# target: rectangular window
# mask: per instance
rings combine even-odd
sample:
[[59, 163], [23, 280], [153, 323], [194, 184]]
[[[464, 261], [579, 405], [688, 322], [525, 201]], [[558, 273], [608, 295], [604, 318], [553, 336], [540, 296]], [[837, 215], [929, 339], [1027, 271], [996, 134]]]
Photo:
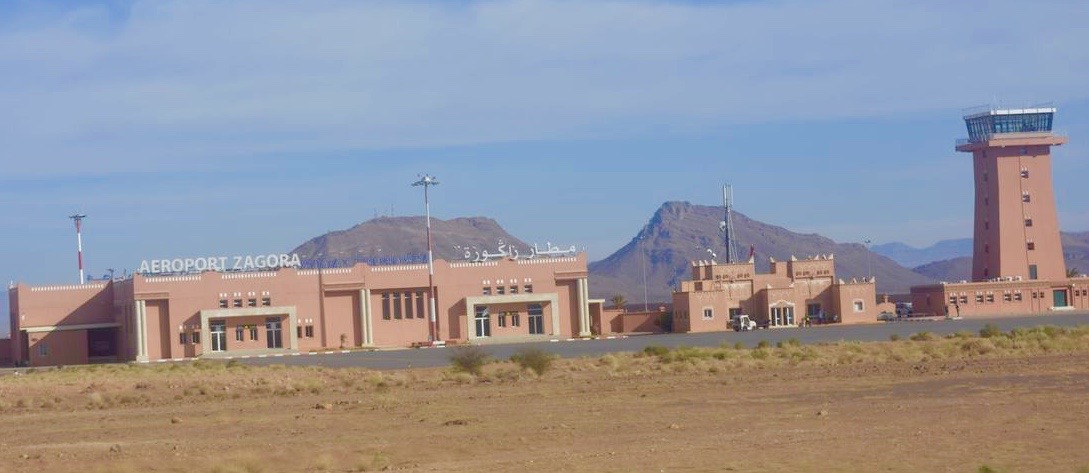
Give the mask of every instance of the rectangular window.
[[201, 342], [200, 332], [193, 332], [191, 336], [191, 343], [194, 344], [200, 344]]
[[1015, 293], [1014, 296], [1014, 300], [1017, 301], [1022, 301], [1023, 299], [1022, 294], [1020, 293]]
[[183, 332], [184, 333], [179, 333], [179, 342], [182, 346], [188, 343], [188, 334]]
[[1012, 302], [1012, 294], [1007, 293], [1005, 294], [1004, 295], [1004, 302]]
[[1033, 242], [1027, 242], [1027, 250], [1035, 250], [1035, 243]]
[[382, 316], [384, 320], [391, 320], [391, 308], [390, 293], [382, 293]]
[[1029, 178], [1029, 171], [1026, 169], [1022, 169], [1020, 174], [1022, 178]]
[[820, 314], [821, 308], [821, 304], [817, 303], [808, 303], [807, 306], [807, 316], [812, 317], [816, 317]]
[[987, 304], [988, 303], [993, 303], [995, 302], [995, 298], [993, 294], [988, 294], [986, 297]]
[[314, 327], [311, 325], [307, 325], [305, 328], [305, 336], [308, 338], [314, 338]]
[[533, 285], [531, 284], [527, 284], [524, 286], [524, 290], [523, 292], [527, 294], [533, 293]]
[[498, 315], [497, 322], [499, 327], [506, 327], [507, 325], [507, 315], [509, 315], [505, 312], [500, 312]]
[[984, 296], [981, 294], [977, 294], [975, 298], [977, 304], [978, 303], [983, 303], [984, 301]]
[[1031, 196], [1028, 192], [1024, 192], [1026, 193], [1023, 193], [1022, 200], [1024, 203], [1030, 203], [1031, 201]]
[[1033, 220], [1030, 218], [1026, 219], [1025, 218], [1024, 223], [1025, 227], [1032, 227], [1033, 225]]
[[271, 306], [271, 300], [269, 297], [266, 297], [262, 298], [262, 306]]
[[962, 295], [961, 297], [960, 295], [960, 303], [963, 304], [967, 304], [968, 300], [967, 296], [966, 295]]
[[416, 313], [419, 318], [426, 318], [425, 316], [426, 312], [424, 306], [424, 294], [421, 290], [416, 293]]
[[249, 328], [250, 336], [250, 340], [257, 340], [258, 338], [258, 329], [256, 325], [250, 325]]
[[234, 299], [233, 302], [233, 307], [237, 308], [241, 308], [243, 306], [242, 301], [241, 299]]
[[1029, 278], [1030, 280], [1034, 280], [1038, 279], [1038, 270], [1037, 265], [1033, 264], [1032, 264], [1030, 265], [1029, 266]]
[[38, 355], [44, 357], [49, 355], [49, 347], [47, 342], [42, 341], [38, 343]]
[[219, 307], [222, 308], [228, 308], [229, 306], [228, 300], [226, 299], [220, 299], [219, 302]]
[[247, 306], [250, 307], [256, 307], [257, 305], [257, 301], [255, 298], [251, 298], [247, 300]]
[[855, 312], [861, 312], [865, 311], [864, 302], [860, 300], [857, 300], [853, 302]]
[[520, 327], [520, 314], [517, 312], [511, 312], [511, 326], [514, 327]]
[[496, 289], [496, 294], [499, 295], [505, 295], [505, 286], [497, 286]]
[[517, 285], [513, 285], [509, 287], [510, 291], [510, 294], [518, 294], [519, 290], [519, 288]]
[[714, 318], [714, 312], [712, 308], [707, 308], [703, 309], [703, 319], [706, 320], [710, 320]]
[[297, 330], [297, 338], [302, 338], [303, 336], [302, 328], [301, 326], [297, 326], [296, 328]]
[[412, 298], [413, 294], [409, 292], [404, 292], [405, 304], [405, 318], [410, 319], [414, 318], [414, 306]]
[[401, 293], [393, 293], [393, 301], [394, 319], [403, 319]]
[[244, 341], [244, 328], [241, 326], [237, 326], [235, 332], [236, 337], [236, 341]]
[[492, 291], [491, 287], [484, 287], [482, 290], [482, 295], [486, 296], [490, 296], [492, 293]]

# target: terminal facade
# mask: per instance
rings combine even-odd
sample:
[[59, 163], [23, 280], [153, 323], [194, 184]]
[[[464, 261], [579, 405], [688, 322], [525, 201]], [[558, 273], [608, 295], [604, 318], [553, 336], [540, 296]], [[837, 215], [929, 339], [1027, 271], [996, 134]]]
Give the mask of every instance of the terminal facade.
[[691, 264], [691, 280], [682, 281], [673, 295], [674, 313], [673, 327], [675, 332], [708, 332], [729, 330], [733, 316], [747, 315], [759, 324], [774, 328], [826, 323], [874, 323], [881, 311], [895, 310], [894, 307], [876, 304], [876, 287], [874, 278], [846, 281], [836, 279], [834, 255], [821, 255], [804, 259], [791, 258], [788, 262], [771, 260], [770, 273], [757, 275], [753, 259], [743, 263], [718, 264], [713, 261], [698, 261]]
[[975, 204], [973, 270], [971, 281], [949, 282], [911, 288], [914, 311], [926, 315], [961, 316], [1015, 314], [1039, 314], [1057, 311], [1089, 309], [1089, 278], [1068, 276], [1064, 261], [1052, 179], [1051, 147], [1066, 144], [1067, 138], [1051, 131], [1056, 108], [1002, 109], [990, 109], [964, 115], [969, 137], [958, 141], [955, 150], [972, 154], [975, 186]]
[[[126, 279], [76, 285], [14, 286], [9, 290], [12, 339], [9, 348], [13, 364], [35, 366], [79, 364], [97, 362], [148, 361], [238, 355], [281, 355], [357, 347], [403, 347], [432, 341], [541, 340], [591, 335], [592, 320], [600, 315], [602, 301], [589, 300], [586, 255], [579, 254], [561, 257], [473, 262], [435, 261], [435, 290], [429, 287], [427, 265], [371, 266], [364, 264], [332, 269], [292, 269], [145, 276], [138, 274]], [[436, 334], [430, 331], [430, 298], [436, 301]]]

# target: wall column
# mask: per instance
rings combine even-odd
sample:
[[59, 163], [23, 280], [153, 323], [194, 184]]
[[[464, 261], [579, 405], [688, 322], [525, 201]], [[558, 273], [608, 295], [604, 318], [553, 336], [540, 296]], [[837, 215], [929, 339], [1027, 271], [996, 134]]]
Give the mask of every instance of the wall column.
[[588, 287], [587, 278], [581, 278], [577, 279], [579, 327], [579, 332], [578, 336], [583, 337], [587, 337], [591, 335], [589, 315]]
[[371, 291], [368, 289], [362, 289], [360, 292], [360, 317], [361, 339], [361, 346], [373, 346], [373, 329], [371, 317]]
[[136, 302], [135, 322], [136, 322], [136, 345], [137, 350], [136, 361], [141, 362], [145, 362], [149, 361], [147, 346], [146, 304], [145, 300], [140, 300]]

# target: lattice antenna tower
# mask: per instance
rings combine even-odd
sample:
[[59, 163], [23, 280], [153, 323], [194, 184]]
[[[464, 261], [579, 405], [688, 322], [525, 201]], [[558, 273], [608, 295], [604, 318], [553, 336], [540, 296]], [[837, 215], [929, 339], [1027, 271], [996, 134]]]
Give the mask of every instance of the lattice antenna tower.
[[739, 255], [732, 215], [733, 213], [733, 197], [732, 186], [727, 184], [723, 186], [723, 197], [724, 219], [720, 224], [720, 230], [723, 234], [724, 242], [726, 250], [725, 255], [726, 264], [739, 262]]

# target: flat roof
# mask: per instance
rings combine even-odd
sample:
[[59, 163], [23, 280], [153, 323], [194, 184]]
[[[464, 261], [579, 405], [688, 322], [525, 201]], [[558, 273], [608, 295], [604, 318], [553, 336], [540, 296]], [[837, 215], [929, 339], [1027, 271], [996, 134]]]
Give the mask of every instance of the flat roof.
[[972, 113], [964, 115], [965, 120], [987, 116], [1010, 115], [1023, 115], [1027, 114], [1056, 113], [1057, 109], [1054, 107], [1040, 107], [1038, 108], [1002, 109], [990, 109], [982, 112]]

